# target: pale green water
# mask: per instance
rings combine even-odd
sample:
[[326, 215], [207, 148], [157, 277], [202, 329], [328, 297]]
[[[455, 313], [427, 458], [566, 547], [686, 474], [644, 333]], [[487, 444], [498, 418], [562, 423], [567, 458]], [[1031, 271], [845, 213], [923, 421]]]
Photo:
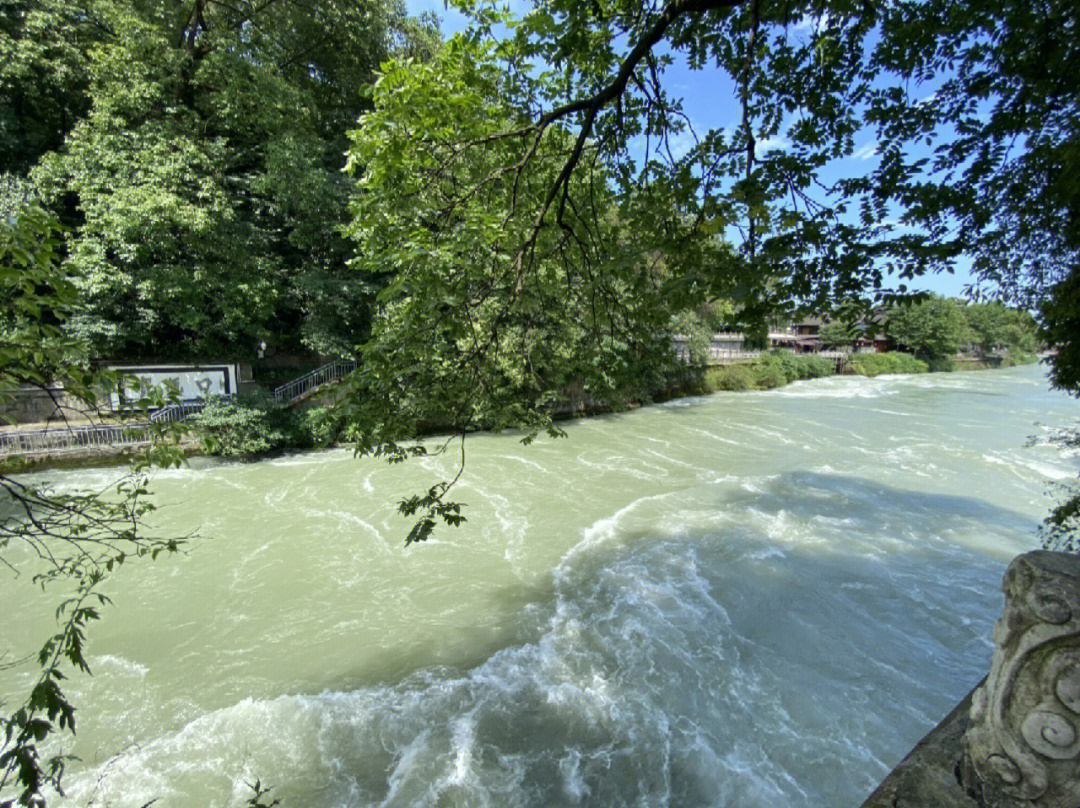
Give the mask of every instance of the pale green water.
[[[1033, 527], [1047, 508], [1046, 484], [1075, 474], [1079, 462], [1042, 443], [1025, 449], [1025, 439], [1076, 418], [1077, 402], [1048, 391], [1041, 369], [1028, 369], [870, 379], [836, 377], [765, 393], [720, 394], [569, 424], [569, 439], [523, 447], [511, 436], [470, 437], [462, 491], [470, 522], [408, 552], [400, 547], [407, 526], [394, 512], [397, 497], [434, 483], [453, 458], [402, 467], [357, 461], [346, 451], [314, 453], [248, 465], [203, 462], [155, 478], [162, 528], [203, 534], [186, 556], [126, 568], [109, 586], [116, 605], [93, 630], [90, 651], [95, 676], [72, 683], [82, 721], [65, 805], [84, 805], [93, 793], [110, 806], [236, 805], [245, 779], [263, 778], [289, 806], [853, 806], [986, 671], [1003, 567], [1014, 554], [1034, 546]], [[49, 627], [47, 611], [13, 606], [22, 583], [4, 577], [0, 592], [4, 645], [35, 647]], [[54, 474], [66, 484], [104, 482], [114, 471]]]

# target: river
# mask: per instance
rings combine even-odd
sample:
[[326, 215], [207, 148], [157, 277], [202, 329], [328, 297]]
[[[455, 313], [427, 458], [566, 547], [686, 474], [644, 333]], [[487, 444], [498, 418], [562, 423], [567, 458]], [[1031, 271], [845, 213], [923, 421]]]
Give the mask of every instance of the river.
[[[153, 482], [160, 531], [198, 534], [184, 555], [128, 565], [107, 584], [115, 604], [91, 630], [89, 656], [94, 675], [71, 680], [80, 720], [66, 799], [49, 804], [170, 807], [238, 805], [246, 795], [245, 780], [269, 783], [286, 808], [321, 806], [857, 806], [898, 760], [989, 668], [991, 627], [1001, 608], [1000, 578], [1011, 556], [1037, 545], [1033, 530], [1050, 503], [1047, 486], [1076, 474], [1080, 463], [1045, 442], [1049, 428], [1075, 420], [1077, 402], [1049, 389], [1042, 369], [1031, 366], [1000, 371], [875, 378], [832, 377], [768, 392], [715, 394], [567, 424], [568, 437], [524, 446], [512, 435], [469, 437], [466, 473], [459, 486], [469, 522], [406, 550], [395, 502], [453, 470], [452, 455], [396, 466], [354, 459], [346, 449], [302, 454], [248, 464], [194, 460], [189, 468], [157, 473]], [[0, 591], [3, 638], [25, 653], [47, 634], [53, 600], [27, 606], [25, 584], [5, 575]], [[61, 486], [104, 485], [115, 469], [46, 474]], [[25, 683], [28, 672], [7, 672], [3, 693]]]

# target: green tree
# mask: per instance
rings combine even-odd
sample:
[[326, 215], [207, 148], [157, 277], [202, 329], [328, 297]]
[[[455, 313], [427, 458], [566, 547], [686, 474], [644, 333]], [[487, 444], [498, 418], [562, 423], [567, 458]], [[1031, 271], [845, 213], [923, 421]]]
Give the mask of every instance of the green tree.
[[60, 147], [66, 134], [90, 109], [88, 90], [90, 77], [87, 69], [92, 49], [100, 43], [105, 35], [100, 11], [104, 4], [94, 0], [76, 4], [66, 0], [5, 0], [0, 6], [0, 114], [0, 176], [7, 174], [23, 175], [45, 153]]
[[[434, 361], [471, 382], [432, 376], [445, 405], [486, 408], [504, 390], [498, 425], [538, 420], [506, 405], [509, 400], [535, 401], [524, 388], [504, 386], [483, 361], [495, 339], [468, 340], [480, 304], [486, 324], [512, 322], [520, 288], [574, 273], [617, 207], [622, 226], [674, 237], [665, 258], [679, 254], [659, 295], [687, 294], [687, 305], [650, 304], [638, 312], [680, 311], [710, 297], [732, 300], [736, 318], [753, 337], [771, 314], [807, 308], [828, 311], [871, 294], [887, 304], [907, 295], [906, 280], [928, 272], [951, 270], [960, 255], [974, 254], [976, 276], [1013, 296], [1036, 299], [1067, 273], [1071, 254], [1060, 219], [1075, 215], [1075, 154], [1075, 37], [1075, 8], [1053, 0], [1041, 15], [1014, 1], [972, 5], [953, 0], [866, 6], [843, 2], [779, 4], [752, 0], [673, 0], [647, 3], [540, 0], [519, 18], [462, 0], [455, 5], [473, 15], [474, 29], [451, 44], [439, 69], [448, 75], [500, 74], [492, 126], [466, 132], [459, 121], [478, 110], [456, 92], [429, 94], [419, 85], [442, 79], [399, 62], [387, 66], [386, 78], [412, 106], [363, 120], [358, 145], [382, 136], [388, 148], [354, 148], [352, 161], [370, 176], [400, 179], [406, 204], [381, 180], [359, 187], [355, 231], [362, 254], [392, 256], [374, 282], [383, 287], [376, 336], [363, 353], [374, 360], [392, 347], [423, 368], [429, 328], [384, 329], [382, 318], [403, 311], [400, 298], [428, 299], [430, 319], [458, 332], [437, 346]], [[737, 125], [705, 132], [696, 130], [665, 83], [665, 70], [677, 60], [711, 71], [715, 87], [728, 87]], [[898, 324], [903, 342], [928, 356], [955, 353], [965, 325], [954, 302], [923, 304], [944, 314], [923, 336]], [[821, 169], [853, 151], [853, 137], [867, 122], [878, 131], [880, 162], [869, 174], [827, 185]], [[575, 305], [552, 297], [530, 331], [540, 342], [567, 343], [561, 330], [577, 322]], [[502, 278], [510, 265], [514, 294], [460, 294], [457, 282], [466, 273], [450, 256]], [[356, 405], [365, 436], [361, 449], [401, 456], [398, 440], [409, 430], [376, 428], [381, 416]], [[732, 260], [701, 261], [705, 247], [719, 232], [735, 238]], [[578, 366], [604, 361], [602, 342], [592, 338], [572, 346]], [[649, 336], [652, 316], [625, 319], [627, 345]], [[390, 364], [357, 387], [358, 396], [392, 387]], [[488, 220], [469, 210], [479, 195], [510, 185], [509, 195], [488, 202]], [[601, 279], [621, 261], [596, 260], [587, 265], [589, 278]], [[597, 189], [605, 204], [585, 205], [582, 186]], [[403, 394], [387, 390], [383, 404], [397, 406]], [[656, 246], [634, 231], [643, 256]], [[1047, 75], [1039, 74], [1042, 48], [1049, 49]], [[908, 231], [886, 225], [897, 212]], [[686, 151], [672, 146], [676, 137], [691, 144]], [[383, 228], [394, 240], [369, 238]], [[621, 211], [649, 210], [637, 220]]]
[[962, 308], [969, 330], [968, 338], [979, 353], [984, 355], [992, 352], [999, 346], [1013, 352], [1032, 353], [1038, 348], [1037, 323], [1030, 313], [1008, 307], [1000, 301], [993, 301], [988, 303], [978, 304], [968, 304]]
[[[559, 180], [566, 154], [579, 147], [573, 133], [558, 125], [533, 128], [523, 107], [508, 102], [522, 77], [497, 66], [491, 46], [456, 36], [430, 64], [389, 62], [374, 89], [374, 108], [353, 134], [349, 167], [362, 170], [348, 233], [358, 244], [353, 265], [379, 287], [370, 340], [363, 346], [346, 409], [357, 428], [359, 451], [399, 459], [424, 448], [403, 443], [431, 425], [462, 435], [477, 428], [524, 428], [528, 440], [540, 430], [556, 433], [551, 411], [571, 385], [580, 385], [589, 399], [617, 404], [659, 385], [674, 364], [668, 321], [688, 293], [675, 287], [665, 265], [711, 263], [730, 256], [716, 239], [686, 240], [682, 236], [696, 224], [677, 208], [677, 189], [657, 188], [648, 198], [619, 200], [595, 149], [570, 181]], [[403, 512], [425, 514], [409, 541], [425, 538], [435, 515], [459, 518], [444, 500], [446, 482], [402, 504]]]
[[967, 324], [961, 307], [956, 301], [937, 296], [932, 296], [918, 303], [897, 306], [891, 309], [886, 320], [886, 333], [897, 345], [925, 359], [940, 359], [954, 356], [960, 349], [967, 333]]
[[969, 336], [972, 343], [980, 354], [988, 354], [1004, 343], [1006, 336], [1006, 330], [1009, 324], [1009, 310], [1000, 300], [984, 304], [969, 304], [962, 309], [969, 328]]
[[862, 334], [862, 330], [859, 324], [845, 321], [841, 319], [835, 319], [823, 324], [819, 330], [819, 338], [824, 347], [832, 348], [851, 347]]
[[[432, 21], [409, 19], [400, 0], [342, 3], [240, 2], [236, 3], [97, 0], [90, 5], [53, 0], [45, 5], [9, 3], [6, 34], [13, 60], [5, 63], [0, 96], [22, 128], [10, 130], [26, 154], [8, 168], [28, 167], [38, 195], [69, 224], [68, 258], [90, 305], [70, 325], [89, 338], [98, 355], [199, 357], [252, 354], [260, 341], [341, 353], [355, 346], [366, 326], [368, 291], [346, 268], [347, 246], [339, 232], [351, 183], [341, 172], [346, 132], [363, 108], [376, 65], [396, 51], [427, 58], [438, 45]], [[40, 109], [52, 110], [40, 125], [18, 113], [34, 97]]]
[[[883, 283], [883, 261], [869, 261], [866, 240], [881, 234], [878, 228], [845, 223], [839, 197], [822, 204], [807, 193], [819, 168], [849, 148], [862, 92], [860, 43], [874, 24], [873, 14], [814, 14], [819, 23], [804, 42], [790, 39], [787, 27], [813, 9], [726, 2], [674, 2], [667, 5], [539, 3], [519, 21], [484, 6], [475, 12], [476, 30], [451, 40], [432, 66], [391, 61], [376, 86], [374, 111], [360, 119], [349, 163], [363, 172], [353, 207], [358, 266], [381, 289], [350, 405], [363, 451], [400, 458], [423, 447], [401, 445], [426, 423], [465, 431], [480, 426], [525, 428], [527, 436], [550, 424], [550, 410], [568, 383], [583, 383], [589, 396], [614, 403], [645, 391], [668, 370], [670, 316], [712, 298], [732, 301], [735, 323], [758, 335], [772, 311], [829, 304]], [[735, 130], [696, 134], [661, 82], [670, 59], [657, 48], [665, 39], [698, 66], [709, 60], [733, 79], [741, 121]], [[440, 503], [445, 489], [435, 487], [426, 496], [402, 504], [408, 513]], [[695, 143], [685, 155], [674, 152], [670, 139], [682, 132]], [[785, 152], [763, 146], [782, 131], [793, 147]], [[498, 23], [510, 26], [512, 37], [487, 36]], [[719, 236], [741, 234], [733, 249], [722, 249]], [[787, 123], [793, 109], [815, 124]]]

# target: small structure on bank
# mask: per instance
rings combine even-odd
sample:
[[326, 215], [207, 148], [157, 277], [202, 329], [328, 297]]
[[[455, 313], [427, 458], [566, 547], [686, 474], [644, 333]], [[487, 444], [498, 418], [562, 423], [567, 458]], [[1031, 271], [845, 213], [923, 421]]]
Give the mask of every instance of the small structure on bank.
[[214, 396], [232, 396], [238, 393], [241, 382], [250, 380], [251, 373], [250, 366], [237, 363], [200, 364], [109, 365], [109, 369], [137, 381], [138, 389], [129, 384], [111, 395], [111, 405], [113, 410], [122, 410], [132, 401], [138, 401], [144, 389], [161, 388], [167, 393], [174, 392], [179, 402], [191, 402]]

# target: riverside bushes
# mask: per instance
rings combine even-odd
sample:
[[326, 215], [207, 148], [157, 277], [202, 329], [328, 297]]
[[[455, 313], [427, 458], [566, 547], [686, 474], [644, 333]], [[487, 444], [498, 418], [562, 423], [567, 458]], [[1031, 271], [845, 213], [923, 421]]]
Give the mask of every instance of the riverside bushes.
[[341, 426], [325, 406], [304, 410], [286, 406], [264, 393], [217, 398], [191, 419], [206, 454], [229, 457], [252, 457], [280, 451], [331, 446], [340, 436]]
[[300, 413], [287, 407], [265, 394], [255, 394], [216, 398], [191, 420], [207, 454], [231, 457], [254, 456], [291, 448], [308, 448], [313, 442]]
[[[773, 389], [797, 380], [818, 378], [833, 375], [837, 370], [833, 359], [812, 354], [798, 354], [785, 350], [775, 350], [765, 354], [755, 361], [738, 364], [714, 366], [706, 369], [695, 384], [693, 392], [707, 393], [724, 391]], [[855, 374], [869, 376], [884, 374], [923, 373], [931, 369], [927, 363], [908, 354], [898, 352], [851, 354], [847, 365]]]
[[779, 350], [771, 353], [770, 356], [778, 357], [783, 366], [788, 381], [817, 378], [834, 375], [836, 366], [834, 360], [826, 357], [810, 354], [796, 354], [790, 351]]
[[761, 390], [777, 388], [796, 380], [818, 378], [831, 375], [835, 372], [835, 362], [825, 357], [807, 354], [801, 355], [785, 350], [774, 350], [754, 361], [740, 364], [714, 366], [705, 370], [701, 386], [704, 392], [743, 390]]
[[1036, 354], [1018, 350], [1009, 353], [1003, 360], [1001, 364], [1002, 367], [1031, 364], [1040, 360]]
[[757, 385], [756, 376], [750, 364], [738, 364], [734, 365], [723, 365], [711, 367], [705, 371], [702, 392], [733, 391], [755, 389]]
[[929, 364], [909, 354], [895, 351], [883, 353], [868, 353], [852, 354], [848, 360], [850, 368], [857, 374], [867, 376], [874, 376], [884, 374], [923, 373], [930, 371]]

